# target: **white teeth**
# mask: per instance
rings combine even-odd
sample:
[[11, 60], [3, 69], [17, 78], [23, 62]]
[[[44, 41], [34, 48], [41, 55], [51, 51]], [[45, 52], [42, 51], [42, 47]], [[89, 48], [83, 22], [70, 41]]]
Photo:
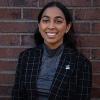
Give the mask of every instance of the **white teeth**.
[[55, 36], [57, 34], [55, 33], [47, 33], [48, 36]]

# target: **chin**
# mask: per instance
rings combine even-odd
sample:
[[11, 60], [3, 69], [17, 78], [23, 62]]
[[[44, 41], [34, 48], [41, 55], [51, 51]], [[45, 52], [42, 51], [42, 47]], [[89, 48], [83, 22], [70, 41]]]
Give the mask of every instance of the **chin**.
[[54, 44], [58, 42], [56, 41], [51, 40], [47, 41], [49, 44]]

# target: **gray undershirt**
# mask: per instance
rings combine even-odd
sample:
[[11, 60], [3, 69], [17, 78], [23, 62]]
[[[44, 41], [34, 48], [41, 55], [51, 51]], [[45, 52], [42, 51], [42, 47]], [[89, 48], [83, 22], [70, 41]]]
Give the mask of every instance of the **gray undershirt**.
[[39, 99], [37, 100], [48, 100], [48, 95], [52, 82], [54, 76], [59, 63], [60, 58], [63, 50], [63, 45], [62, 45], [56, 49], [49, 49], [47, 46], [43, 45], [44, 48], [43, 53], [42, 61], [40, 73], [37, 81], [37, 90], [39, 94], [38, 98], [39, 96]]

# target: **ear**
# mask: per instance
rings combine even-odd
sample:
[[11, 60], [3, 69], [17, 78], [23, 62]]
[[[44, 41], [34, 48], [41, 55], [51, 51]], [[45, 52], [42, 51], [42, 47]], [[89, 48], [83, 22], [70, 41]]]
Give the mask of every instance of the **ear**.
[[68, 25], [67, 23], [66, 32], [67, 33], [70, 29], [72, 24], [70, 22]]

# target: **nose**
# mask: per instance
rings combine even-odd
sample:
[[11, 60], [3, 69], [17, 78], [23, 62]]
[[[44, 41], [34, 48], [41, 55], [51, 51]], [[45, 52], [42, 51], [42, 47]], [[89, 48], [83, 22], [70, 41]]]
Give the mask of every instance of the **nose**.
[[51, 29], [55, 28], [55, 26], [54, 22], [50, 22], [48, 26], [49, 29]]

